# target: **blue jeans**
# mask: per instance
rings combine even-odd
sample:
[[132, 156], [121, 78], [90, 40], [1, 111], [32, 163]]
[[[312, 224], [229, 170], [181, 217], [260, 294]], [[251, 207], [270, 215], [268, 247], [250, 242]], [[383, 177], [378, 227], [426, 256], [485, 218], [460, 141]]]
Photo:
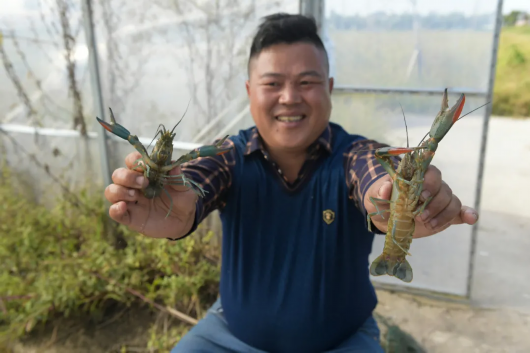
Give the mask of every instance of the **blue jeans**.
[[[267, 353], [263, 351], [250, 346], [233, 336], [229, 330], [223, 314], [220, 299], [218, 299], [208, 311], [205, 317], [198, 322], [177, 344], [170, 353]], [[352, 353], [356, 352], [363, 353], [384, 353], [379, 341], [380, 332], [374, 317], [369, 317], [360, 329], [337, 347], [324, 353]]]

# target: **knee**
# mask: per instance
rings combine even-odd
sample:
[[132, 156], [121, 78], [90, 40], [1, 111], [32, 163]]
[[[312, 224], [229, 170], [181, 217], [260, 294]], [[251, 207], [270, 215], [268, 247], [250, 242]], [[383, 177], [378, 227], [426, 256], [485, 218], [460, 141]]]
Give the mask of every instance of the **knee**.
[[212, 352], [212, 349], [208, 347], [209, 341], [203, 337], [195, 333], [192, 329], [180, 339], [170, 352], [171, 353], [205, 353]]
[[225, 325], [224, 321], [214, 314], [212, 313], [220, 308], [220, 300], [218, 299], [211, 308], [205, 317], [200, 320], [195, 326], [188, 331], [175, 346], [170, 353], [210, 353], [219, 351], [218, 343], [219, 339], [223, 340], [223, 333], [227, 331]]

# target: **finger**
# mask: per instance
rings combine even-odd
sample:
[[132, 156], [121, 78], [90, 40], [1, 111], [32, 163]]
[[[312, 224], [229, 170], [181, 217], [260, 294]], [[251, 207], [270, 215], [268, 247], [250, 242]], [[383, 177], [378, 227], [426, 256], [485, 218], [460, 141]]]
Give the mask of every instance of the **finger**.
[[[388, 199], [390, 198], [390, 196], [392, 181], [391, 177], [388, 174], [383, 176], [376, 181], [370, 186], [365, 195], [365, 200], [369, 200], [370, 197]], [[390, 185], [390, 189], [387, 189], [389, 185]]]
[[115, 221], [119, 223], [127, 226], [130, 225], [131, 221], [131, 216], [129, 212], [127, 203], [123, 201], [120, 201], [110, 206], [109, 211], [109, 216]]
[[[176, 191], [180, 191], [184, 192], [189, 190], [189, 182], [185, 187], [182, 177], [181, 167], [178, 166], [170, 170], [168, 174], [174, 177], [167, 178], [168, 185], [172, 187]], [[142, 158], [141, 154], [136, 151], [132, 152], [126, 156], [125, 161], [127, 168], [131, 169], [134, 165], [135, 167], [134, 171], [143, 172], [143, 168], [137, 164], [138, 159]], [[142, 186], [145, 186], [149, 183], [142, 180]]]
[[109, 211], [109, 215], [112, 219], [121, 224], [126, 225], [130, 229], [134, 231], [141, 232], [145, 229], [146, 223], [148, 221], [149, 213], [149, 207], [152, 205], [147, 205], [143, 204], [120, 201], [110, 206]]
[[128, 188], [141, 189], [147, 186], [149, 181], [145, 178], [142, 174], [132, 170], [124, 168], [119, 168], [114, 171], [112, 175], [112, 179], [114, 183]]
[[442, 175], [440, 170], [431, 164], [427, 169], [424, 176], [423, 189], [420, 199], [423, 203], [428, 197], [433, 196], [438, 194], [442, 185]]
[[389, 179], [388, 181], [384, 181], [381, 185], [378, 191], [377, 197], [382, 199], [389, 200], [391, 195], [392, 189], [392, 183]]
[[462, 206], [459, 213], [458, 214], [451, 222], [451, 224], [461, 224], [465, 223], [466, 224], [473, 225], [477, 222], [479, 217], [478, 212], [474, 209], [468, 206]]
[[[423, 212], [416, 217], [416, 220], [423, 222], [429, 222], [434, 218], [438, 217], [439, 213], [446, 209], [452, 200], [453, 196], [452, 191], [448, 184], [443, 181], [441, 181], [439, 190], [433, 197]], [[459, 204], [458, 209], [461, 208]], [[432, 187], [436, 187], [433, 184]]]
[[451, 226], [453, 224], [451, 223], [447, 223], [442, 226], [437, 227], [435, 230], [432, 231], [435, 232], [431, 234], [431, 235], [439, 233], [445, 230]]
[[[373, 213], [379, 211], [381, 214], [371, 216], [373, 222], [385, 222], [388, 218], [388, 212], [384, 212], [390, 208], [390, 204], [382, 200], [389, 200], [391, 195], [392, 187], [392, 182], [390, 176], [386, 175], [378, 180], [370, 187], [365, 195], [365, 208], [368, 213]], [[369, 198], [372, 197], [373, 201]]]
[[120, 201], [129, 201], [133, 202], [138, 200], [138, 195], [139, 197], [140, 190], [135, 189], [131, 188], [127, 188], [121, 185], [115, 184], [109, 184], [105, 189], [104, 194], [107, 200], [112, 204], [114, 204]]
[[457, 223], [452, 223], [460, 221], [454, 218], [459, 217], [462, 206], [461, 202], [457, 196], [453, 196], [447, 206], [436, 215], [438, 216], [433, 217], [428, 223], [431, 229], [436, 229], [448, 223], [459, 224]]
[[137, 164], [138, 159], [142, 158], [141, 154], [137, 151], [134, 151], [127, 155], [125, 159], [126, 168], [133, 169], [133, 165], [135, 167], [134, 170], [142, 172], [144, 170]]

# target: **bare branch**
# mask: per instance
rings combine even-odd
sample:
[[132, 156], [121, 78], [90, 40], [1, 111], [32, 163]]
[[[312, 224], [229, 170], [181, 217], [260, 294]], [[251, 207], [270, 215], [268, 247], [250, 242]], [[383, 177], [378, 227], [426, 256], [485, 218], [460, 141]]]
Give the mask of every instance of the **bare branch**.
[[[56, 30], [55, 31], [55, 35], [51, 32], [53, 31], [50, 28], [50, 26], [46, 20], [44, 13], [44, 9], [42, 5], [42, 0], [40, 0], [36, 3], [38, 3], [40, 19], [47, 33], [50, 38], [54, 38], [55, 36], [56, 35], [59, 35], [59, 32]], [[60, 48], [58, 44], [59, 43], [54, 43], [56, 47], [57, 50], [61, 49]], [[53, 28], [55, 29], [57, 28], [56, 27], [52, 25]]]
[[191, 325], [196, 325], [198, 322], [198, 320], [187, 315], [175, 309], [168, 306], [164, 306], [159, 304], [148, 298], [139, 292], [131, 288], [125, 286], [113, 280], [102, 275], [97, 272], [93, 272], [94, 275], [103, 280], [107, 282], [115, 285], [122, 288], [131, 294], [152, 305], [162, 312], [166, 312], [184, 322]]
[[[208, 2], [197, 0], [191, 0], [185, 1], [173, 0], [171, 9], [175, 12], [179, 20], [179, 24], [183, 29], [183, 38], [188, 55], [185, 63], [187, 70], [189, 90], [196, 108], [200, 116], [196, 121], [199, 126], [208, 124], [216, 117], [223, 108], [237, 97], [236, 91], [233, 89], [235, 81], [245, 66], [245, 62], [250, 35], [243, 30], [255, 17], [256, 9], [253, 3], [243, 0], [217, 0]], [[163, 1], [158, 1], [159, 6], [167, 10], [167, 4]]]
[[36, 113], [35, 109], [34, 109], [32, 104], [28, 97], [28, 96], [18, 77], [10, 60], [8, 57], [3, 45], [3, 40], [1, 32], [0, 34], [0, 56], [2, 60], [3, 64], [8, 76], [15, 87], [18, 95], [23, 102], [27, 109], [28, 114], [28, 118], [33, 117]]
[[74, 119], [73, 128], [76, 129], [80, 127], [81, 136], [87, 136], [87, 130], [84, 118], [81, 94], [78, 87], [75, 71], [75, 39], [70, 28], [69, 17], [69, 6], [66, 0], [56, 0], [61, 27], [63, 43], [65, 51], [64, 55], [66, 60], [70, 93], [74, 101]]
[[34, 154], [27, 151], [25, 147], [21, 144], [13, 137], [6, 132], [0, 129], [0, 133], [7, 137], [15, 147], [15, 150], [22, 153], [31, 160], [34, 164], [45, 172], [52, 180], [52, 181], [62, 189], [66, 200], [72, 204], [75, 208], [84, 209], [88, 213], [90, 213], [94, 215], [98, 215], [98, 210], [92, 209], [90, 205], [85, 204], [75, 192], [71, 191], [69, 187], [64, 183], [56, 175], [52, 173], [48, 165], [41, 162]]
[[[102, 17], [101, 15], [102, 24], [105, 30], [107, 54], [108, 72], [108, 92], [110, 105], [119, 107], [125, 105], [125, 102], [128, 98], [138, 86], [144, 74], [144, 68], [148, 60], [149, 53], [143, 52], [143, 45], [132, 42], [123, 42], [114, 35], [119, 28], [120, 24], [120, 15], [126, 11], [126, 2], [124, 1], [117, 4], [115, 1], [105, 0], [100, 1]], [[137, 9], [135, 6], [136, 23], [140, 24], [144, 22], [148, 12], [147, 9]], [[136, 62], [134, 68], [129, 59], [134, 59]], [[115, 8], [119, 8], [120, 11], [113, 11], [113, 3]]]

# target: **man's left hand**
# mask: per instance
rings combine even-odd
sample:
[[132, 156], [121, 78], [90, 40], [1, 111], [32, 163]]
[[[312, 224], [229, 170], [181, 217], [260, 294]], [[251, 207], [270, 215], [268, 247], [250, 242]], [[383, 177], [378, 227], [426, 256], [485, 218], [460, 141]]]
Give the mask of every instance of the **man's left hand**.
[[[427, 197], [432, 196], [432, 199], [423, 212], [415, 218], [416, 222], [414, 238], [419, 238], [429, 236], [440, 232], [452, 225], [465, 224], [474, 225], [478, 219], [478, 212], [469, 206], [462, 206], [461, 202], [457, 196], [453, 194], [451, 188], [442, 180], [440, 170], [431, 165], [428, 168], [424, 176], [424, 182], [422, 194], [420, 197], [420, 201], [424, 202]], [[388, 174], [378, 180], [370, 187], [365, 195], [364, 205], [368, 213], [376, 212], [376, 209], [370, 200], [370, 196], [376, 198], [387, 200], [390, 199], [392, 188], [392, 180]], [[386, 233], [390, 212], [383, 212], [384, 219], [379, 215], [371, 217], [373, 224], [381, 231]], [[376, 200], [379, 210], [388, 210], [390, 204]]]

